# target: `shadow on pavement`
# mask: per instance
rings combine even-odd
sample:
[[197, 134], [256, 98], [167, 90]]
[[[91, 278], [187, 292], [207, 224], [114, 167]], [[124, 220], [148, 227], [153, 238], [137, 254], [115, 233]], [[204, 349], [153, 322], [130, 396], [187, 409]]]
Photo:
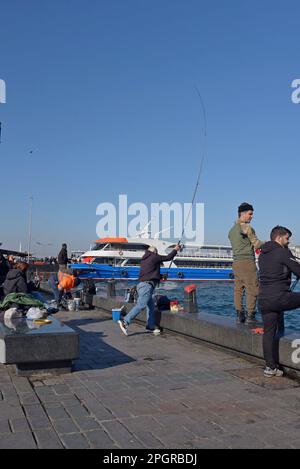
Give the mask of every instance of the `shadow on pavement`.
[[94, 319], [75, 319], [64, 321], [65, 323], [80, 335], [80, 358], [74, 361], [73, 371], [80, 371], [98, 369], [104, 369], [136, 361], [136, 360], [110, 345], [103, 340], [107, 336], [102, 332], [85, 330], [81, 328], [84, 326], [107, 321], [108, 319], [104, 318], [98, 319]]

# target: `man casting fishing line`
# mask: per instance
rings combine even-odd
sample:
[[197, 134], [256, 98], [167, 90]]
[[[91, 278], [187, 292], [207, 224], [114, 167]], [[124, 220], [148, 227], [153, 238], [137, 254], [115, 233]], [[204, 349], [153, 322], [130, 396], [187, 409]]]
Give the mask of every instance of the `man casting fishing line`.
[[181, 247], [178, 243], [169, 255], [163, 256], [158, 254], [156, 247], [150, 246], [142, 258], [139, 278], [139, 282], [137, 286], [138, 298], [137, 303], [127, 315], [123, 319], [118, 321], [123, 334], [128, 335], [128, 327], [130, 324], [145, 307], [147, 308], [147, 325], [149, 330], [153, 330], [154, 335], [160, 335], [160, 329], [155, 326], [154, 313], [154, 302], [152, 296], [156, 287], [160, 282], [161, 275], [160, 274], [160, 266], [162, 262], [172, 260], [181, 248]]

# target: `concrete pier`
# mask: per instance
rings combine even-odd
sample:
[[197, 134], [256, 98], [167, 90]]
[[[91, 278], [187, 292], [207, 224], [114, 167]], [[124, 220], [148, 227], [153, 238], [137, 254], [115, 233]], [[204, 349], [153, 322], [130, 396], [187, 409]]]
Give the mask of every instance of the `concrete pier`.
[[80, 334], [80, 358], [74, 362], [73, 373], [68, 373], [52, 378], [46, 375], [28, 378], [17, 376], [12, 365], [0, 365], [0, 448], [76, 448], [135, 449], [140, 448], [173, 449], [228, 448], [300, 448], [299, 425], [300, 410], [299, 401], [299, 382], [289, 379], [263, 378], [261, 366], [225, 350], [216, 350], [197, 339], [167, 331], [157, 337], [145, 332], [144, 325], [136, 323], [131, 325], [128, 338], [122, 334], [117, 323], [112, 321], [110, 312], [98, 309], [88, 311], [60, 312], [55, 316]]

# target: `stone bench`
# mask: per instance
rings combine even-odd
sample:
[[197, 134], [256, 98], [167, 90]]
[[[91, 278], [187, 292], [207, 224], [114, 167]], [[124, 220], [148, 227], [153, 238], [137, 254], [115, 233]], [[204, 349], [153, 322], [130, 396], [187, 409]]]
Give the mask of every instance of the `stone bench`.
[[0, 363], [5, 364], [12, 364], [16, 366], [17, 374], [25, 376], [38, 373], [66, 373], [71, 371], [72, 367], [72, 360], [79, 358], [79, 334], [65, 324], [51, 316], [47, 317], [52, 321], [50, 324], [38, 325], [24, 318], [9, 320], [4, 319], [4, 313], [0, 314]]

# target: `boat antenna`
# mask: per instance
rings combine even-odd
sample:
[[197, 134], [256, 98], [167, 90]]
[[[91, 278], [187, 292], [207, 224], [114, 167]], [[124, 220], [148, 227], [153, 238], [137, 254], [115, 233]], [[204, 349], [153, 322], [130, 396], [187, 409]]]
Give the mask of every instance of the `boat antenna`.
[[[185, 220], [180, 240], [179, 239], [178, 244], [181, 244], [182, 240], [184, 237], [185, 229], [189, 220], [191, 213], [195, 200], [200, 182], [201, 177], [203, 169], [204, 163], [207, 153], [207, 118], [206, 111], [203, 99], [199, 90], [195, 83], [194, 87], [197, 94], [200, 100], [203, 117], [203, 150], [199, 170], [195, 187], [189, 211]], [[173, 262], [173, 259], [168, 267], [170, 268]]]

